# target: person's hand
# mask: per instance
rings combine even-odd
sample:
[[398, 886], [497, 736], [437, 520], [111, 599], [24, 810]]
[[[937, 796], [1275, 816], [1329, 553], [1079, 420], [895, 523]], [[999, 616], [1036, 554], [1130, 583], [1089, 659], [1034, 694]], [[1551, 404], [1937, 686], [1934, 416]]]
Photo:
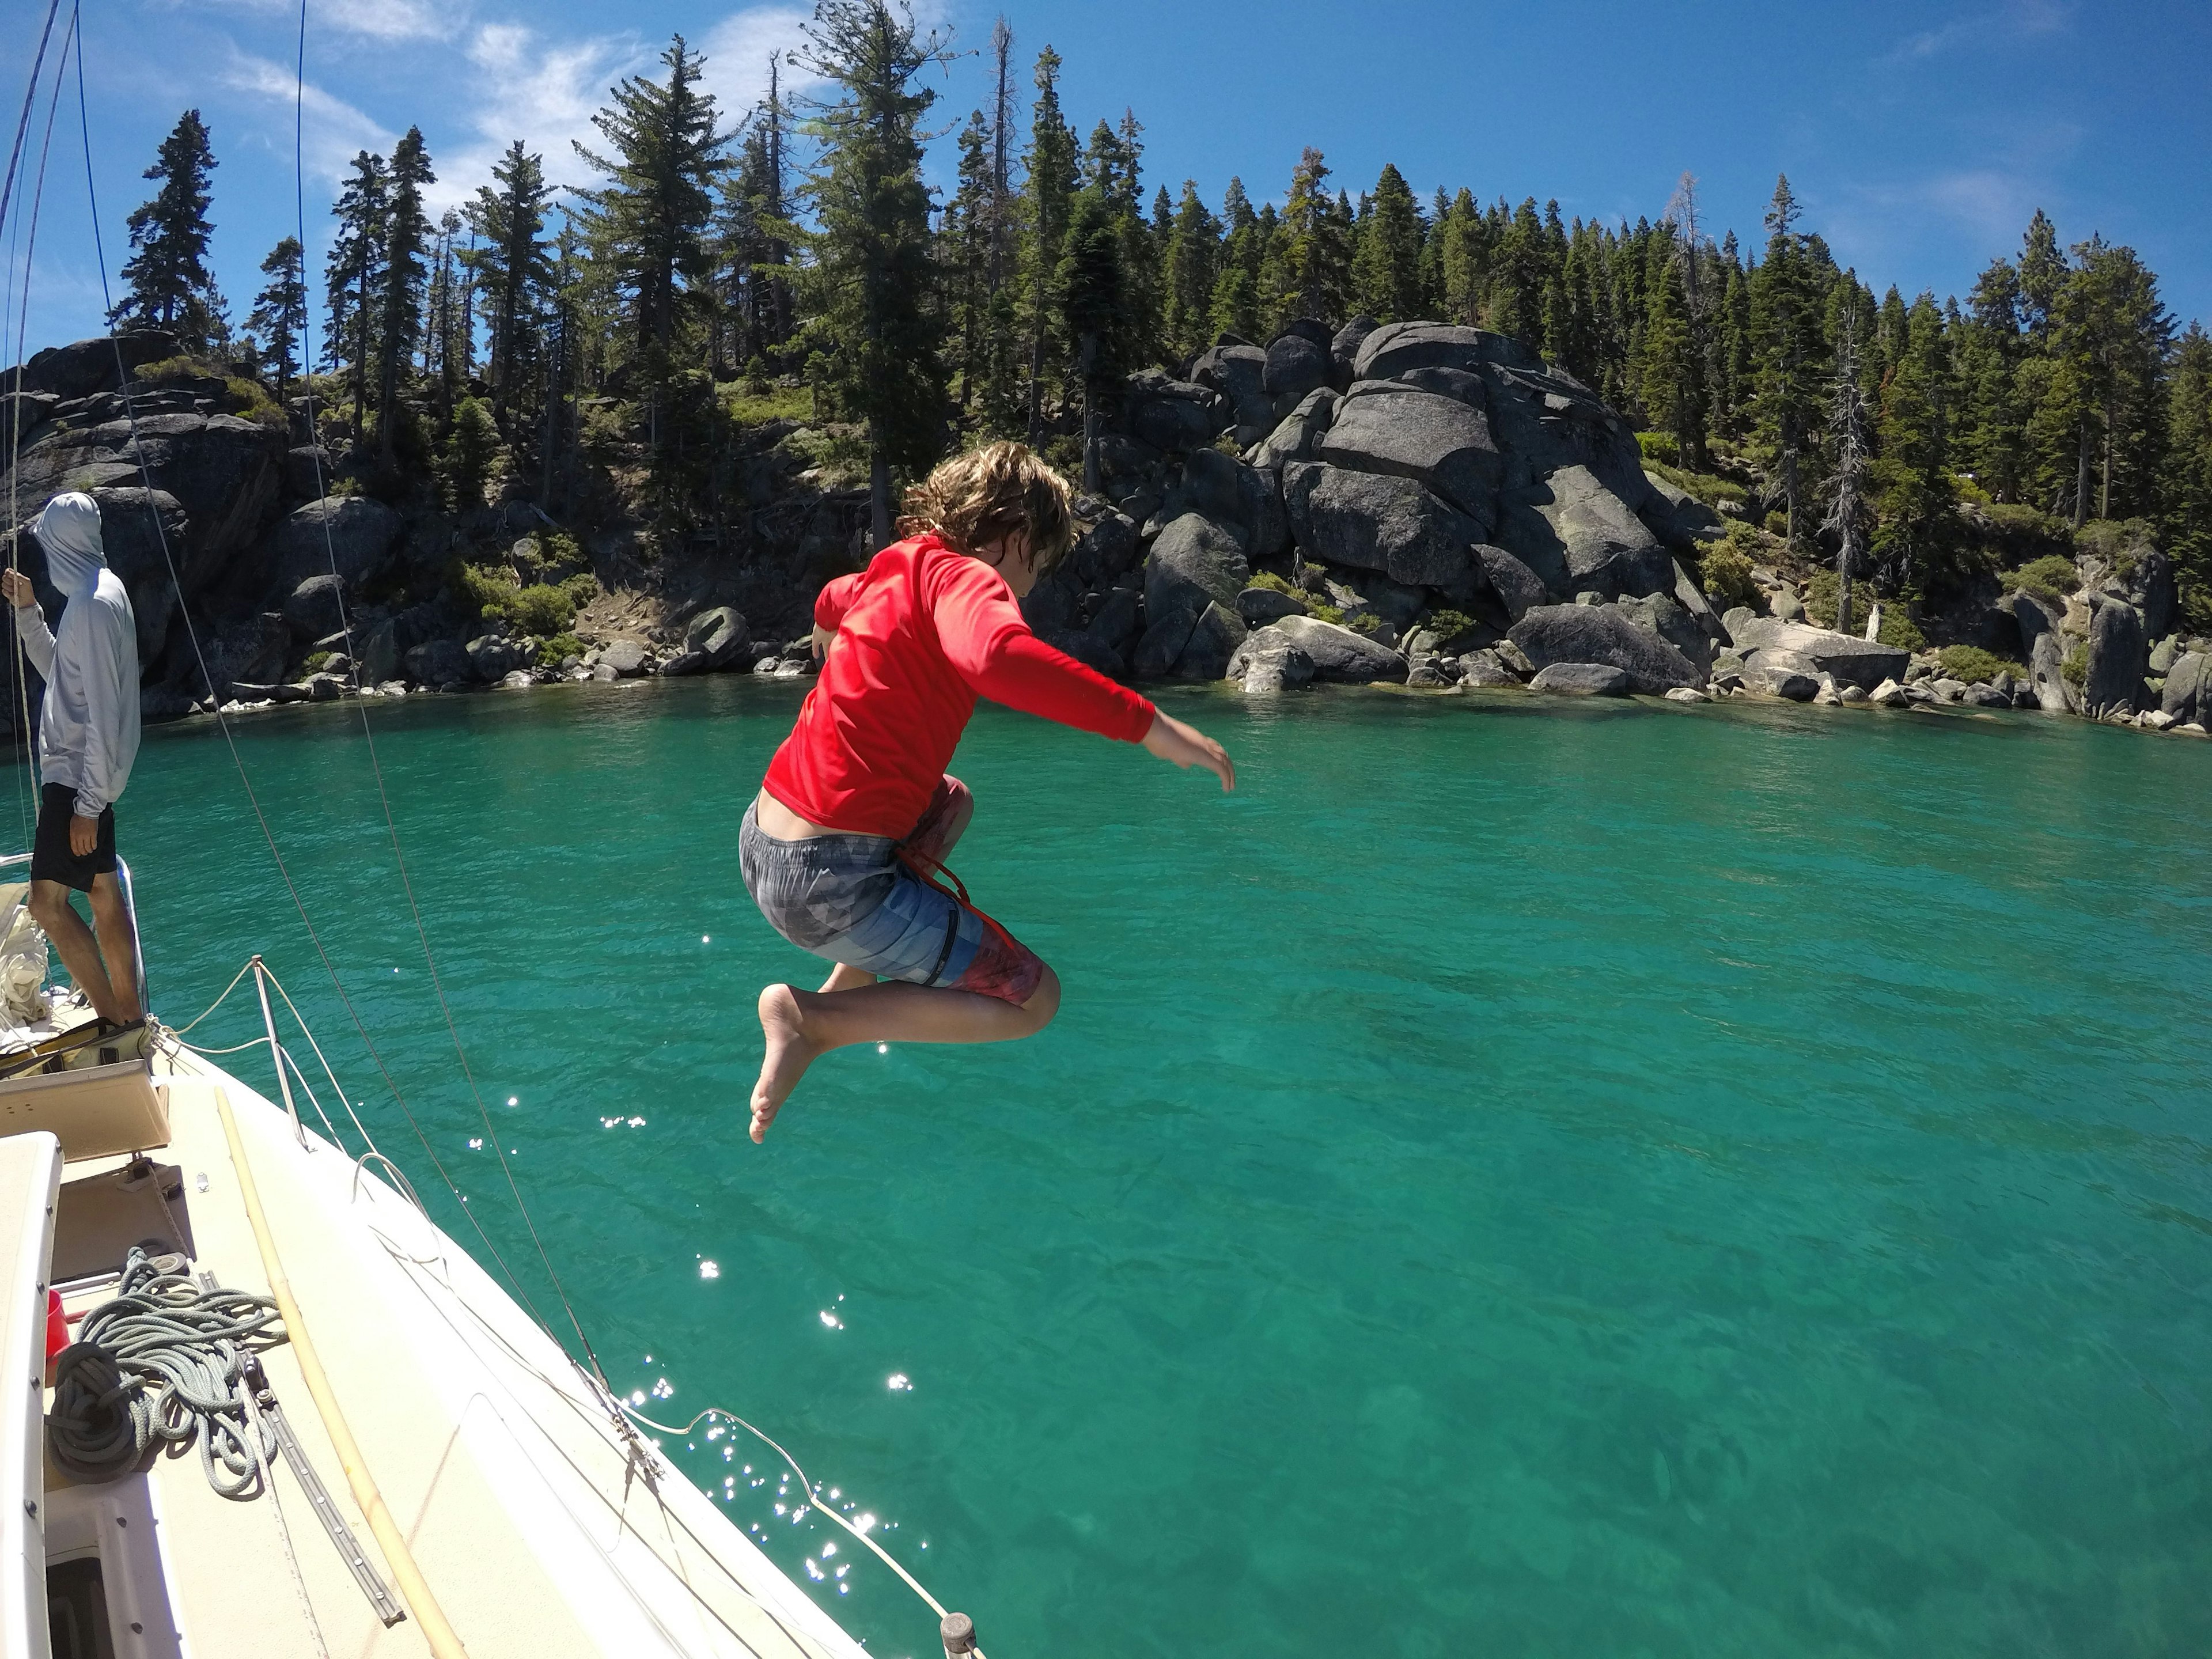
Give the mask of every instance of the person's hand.
[[1158, 710], [1153, 723], [1141, 744], [1146, 751], [1183, 769], [1199, 765], [1214, 773], [1220, 780], [1224, 793], [1235, 788], [1235, 767], [1222, 746], [1194, 728]]
[[11, 568], [0, 573], [0, 596], [14, 607], [21, 608], [34, 604], [34, 592], [30, 580], [20, 570]]
[[98, 818], [72, 813], [70, 832], [70, 843], [72, 854], [80, 858], [91, 854], [96, 848], [98, 838]]
[[811, 643], [813, 658], [817, 665], [825, 661], [827, 650], [836, 635], [817, 624], [811, 630]]

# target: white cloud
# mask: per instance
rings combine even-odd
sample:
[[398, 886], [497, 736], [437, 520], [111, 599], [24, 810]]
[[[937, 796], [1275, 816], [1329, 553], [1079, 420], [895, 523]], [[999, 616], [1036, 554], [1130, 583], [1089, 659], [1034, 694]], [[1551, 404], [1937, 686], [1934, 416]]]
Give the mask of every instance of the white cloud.
[[2070, 20], [2072, 8], [2067, 0], [2009, 0], [1994, 9], [1973, 13], [1933, 29], [1918, 32], [1900, 41], [1887, 56], [1891, 61], [1911, 61], [1934, 58], [1961, 46], [2001, 44], [2022, 38], [2053, 33], [2064, 27]]
[[363, 149], [381, 152], [389, 149], [396, 136], [359, 109], [312, 83], [296, 87], [295, 67], [235, 52], [222, 76], [227, 87], [276, 106], [289, 118], [298, 98], [301, 107], [304, 159], [309, 171], [329, 180], [339, 178], [356, 153]]
[[1949, 170], [1917, 179], [1852, 187], [1840, 203], [1823, 206], [1820, 216], [1826, 237], [1842, 261], [1865, 273], [1894, 267], [1933, 230], [1942, 233], [1942, 240], [1969, 249], [1972, 264], [2012, 252], [2036, 209], [2057, 207], [2050, 188], [2016, 171], [1984, 167]]
[[[310, 42], [322, 31], [329, 31], [386, 43], [452, 38], [466, 21], [466, 6], [459, 3], [439, 4], [434, 0], [348, 0], [344, 4], [317, 9], [309, 17]], [[224, 9], [256, 14], [296, 17], [300, 9], [296, 0], [219, 0]]]
[[440, 181], [427, 193], [434, 210], [460, 204], [489, 179], [493, 161], [517, 138], [543, 159], [548, 181], [565, 186], [584, 182], [589, 171], [572, 149], [574, 139], [590, 144], [599, 137], [590, 123], [615, 81], [641, 67], [649, 56], [633, 34], [548, 42], [523, 24], [482, 24], [470, 36], [465, 49], [471, 87], [478, 90], [467, 119], [474, 141], [450, 146], [434, 158]]
[[[698, 46], [707, 58], [703, 83], [716, 98], [725, 127], [734, 127], [767, 95], [769, 59], [800, 45], [811, 10], [796, 6], [767, 5], [749, 8], [730, 14], [712, 27]], [[780, 71], [781, 89], [786, 94], [805, 92], [816, 84], [815, 78], [786, 64]]]

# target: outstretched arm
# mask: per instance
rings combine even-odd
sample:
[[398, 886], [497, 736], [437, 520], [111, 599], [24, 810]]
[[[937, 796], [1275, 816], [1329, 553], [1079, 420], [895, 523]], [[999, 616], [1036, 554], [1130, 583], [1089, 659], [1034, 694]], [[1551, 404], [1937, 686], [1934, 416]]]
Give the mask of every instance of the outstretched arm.
[[0, 574], [0, 594], [14, 607], [18, 633], [27, 658], [42, 678], [50, 678], [55, 645], [54, 638], [37, 603], [31, 580], [19, 570], [10, 569]]
[[1235, 789], [1236, 769], [1223, 746], [1195, 728], [1157, 710], [1152, 726], [1141, 743], [1146, 750], [1186, 770], [1195, 764], [1212, 771], [1220, 779], [1224, 793]]

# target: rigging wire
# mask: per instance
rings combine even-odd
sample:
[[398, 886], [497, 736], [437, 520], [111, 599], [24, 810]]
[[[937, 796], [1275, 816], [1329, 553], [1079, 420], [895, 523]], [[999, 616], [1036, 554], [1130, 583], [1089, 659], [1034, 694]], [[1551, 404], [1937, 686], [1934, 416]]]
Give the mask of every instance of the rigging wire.
[[5, 224], [22, 149], [35, 100], [36, 88], [53, 25], [58, 12], [60, 0], [51, 0], [28, 80], [23, 107], [20, 114], [4, 181], [0, 179], [0, 228]]
[[[214, 714], [241, 786], [280, 876], [331, 983], [376, 1067], [444, 1183], [460, 1202], [461, 1211], [509, 1284], [543, 1328], [545, 1321], [447, 1172], [362, 1020], [307, 912], [245, 767], [234, 734], [218, 699]], [[152, 502], [155, 493], [143, 446], [139, 443], [129, 374], [111, 322], [108, 335], [149, 514], [202, 680], [214, 698], [214, 684], [182, 586], [162, 517]], [[76, 53], [76, 93], [96, 260], [106, 311], [112, 316], [113, 307], [105, 260], [89, 136], [88, 103], [83, 80], [84, 52]], [[72, 24], [81, 42], [81, 0], [74, 0]]]
[[[410, 875], [376, 747], [366, 700], [359, 695], [360, 659], [355, 649], [344, 582], [338, 573], [328, 513], [322, 514], [322, 528], [347, 656], [356, 680], [356, 708], [398, 872], [439, 1007], [467, 1087], [521, 1220], [591, 1369], [611, 1401], [617, 1397], [526, 1204], [501, 1139], [482, 1097], [447, 996]], [[295, 169], [296, 239], [300, 246], [303, 285], [305, 264], [303, 131], [304, 119], [304, 61], [309, 0], [301, 0], [295, 68]], [[306, 391], [311, 454], [316, 481], [318, 502], [326, 501], [321, 453], [314, 418], [313, 391], [310, 381]], [[307, 350], [313, 307], [302, 305], [301, 349], [303, 363], [312, 360]]]
[[[10, 400], [8, 459], [9, 501], [9, 568], [20, 571], [19, 490], [24, 399], [20, 396], [27, 338], [27, 319], [38, 225], [54, 125], [71, 51], [77, 40], [77, 15], [73, 10], [58, 61], [40, 153], [38, 179], [33, 198], [28, 234], [23, 244], [21, 296], [15, 331], [15, 372], [16, 396]], [[31, 718], [25, 654], [18, 638], [11, 658], [15, 694], [11, 738], [15, 720], [21, 719], [25, 763], [15, 777], [22, 844], [27, 846], [33, 838], [27, 795], [35, 795], [40, 781], [34, 730]], [[35, 100], [36, 76], [34, 70], [31, 102], [27, 102], [24, 118], [27, 119]], [[0, 337], [4, 337], [4, 297], [0, 297]], [[11, 231], [9, 263], [12, 275], [15, 243]]]

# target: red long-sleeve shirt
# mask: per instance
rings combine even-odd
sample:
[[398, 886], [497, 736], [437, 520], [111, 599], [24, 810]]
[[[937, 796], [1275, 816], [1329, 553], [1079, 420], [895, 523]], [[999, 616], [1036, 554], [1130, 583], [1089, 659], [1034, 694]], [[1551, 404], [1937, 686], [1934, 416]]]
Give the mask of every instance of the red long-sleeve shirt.
[[1150, 702], [1042, 642], [1027, 628], [1006, 581], [994, 569], [925, 533], [884, 548], [864, 570], [826, 584], [815, 605], [815, 623], [835, 636], [820, 677], [763, 780], [768, 793], [801, 817], [834, 830], [901, 838], [915, 829], [949, 763], [980, 695], [1014, 708], [1124, 742], [1140, 742], [1156, 713]]

